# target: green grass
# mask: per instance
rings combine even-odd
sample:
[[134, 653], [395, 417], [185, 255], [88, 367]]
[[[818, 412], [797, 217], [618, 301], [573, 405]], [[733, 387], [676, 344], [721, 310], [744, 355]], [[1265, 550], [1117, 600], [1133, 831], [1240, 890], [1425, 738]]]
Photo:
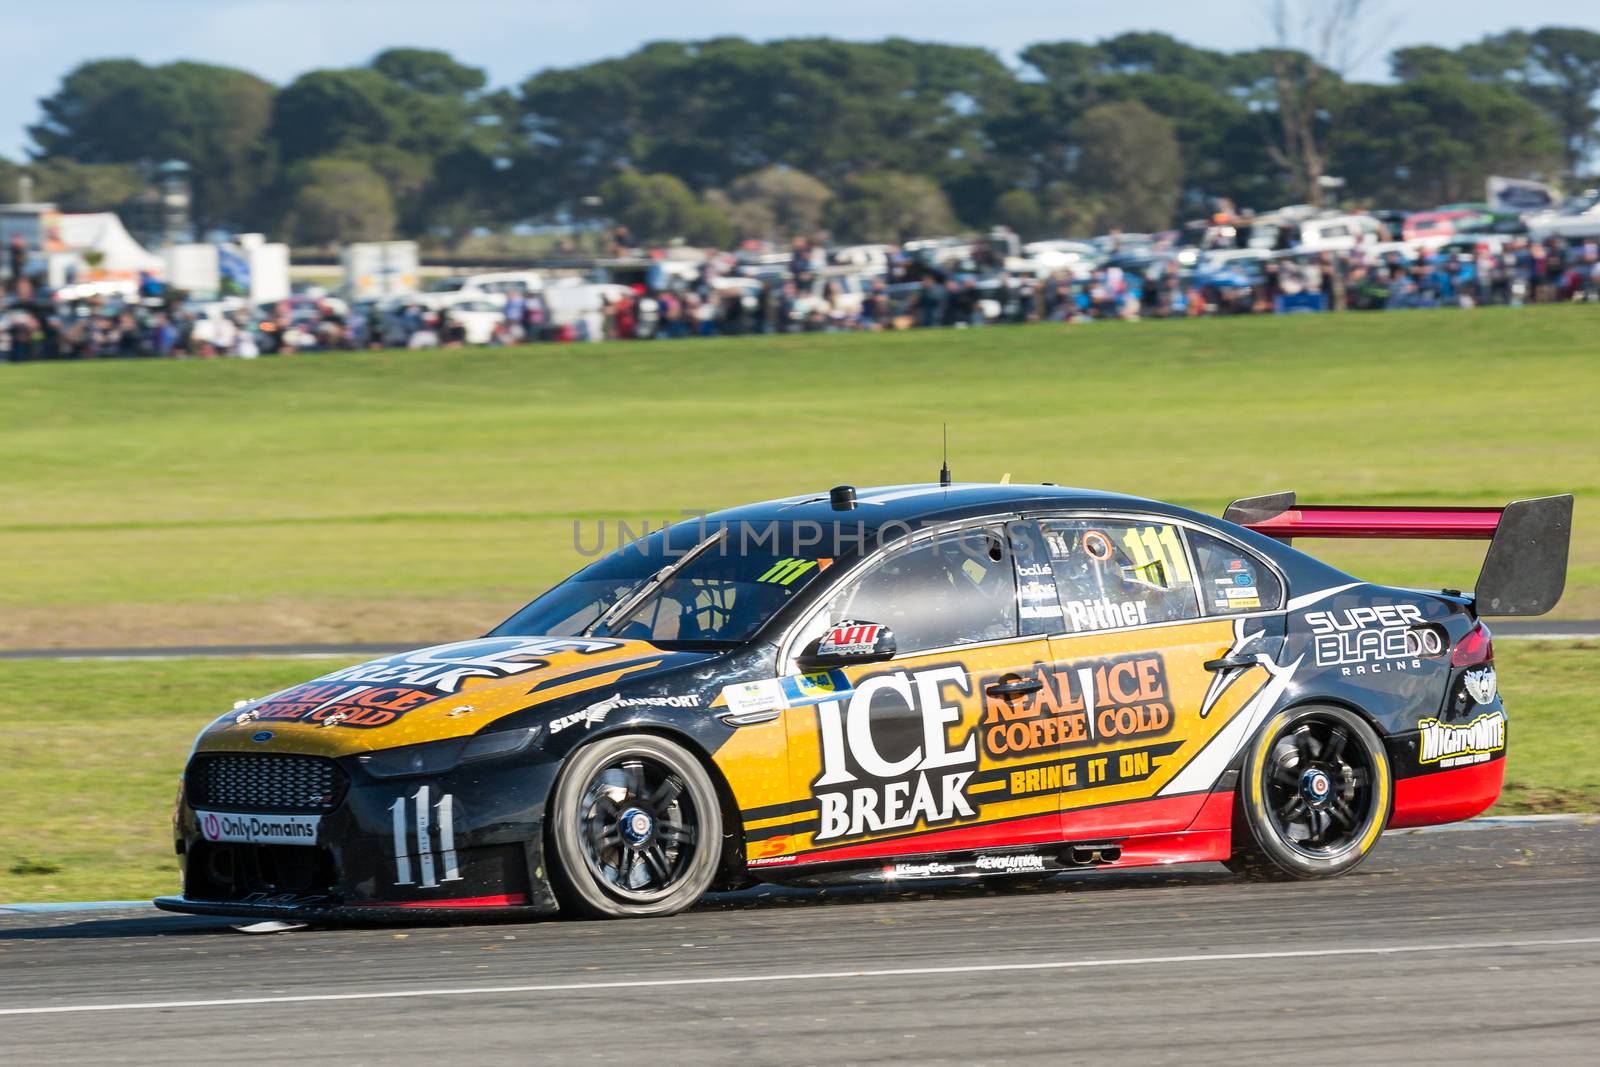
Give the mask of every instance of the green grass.
[[[656, 518], [847, 482], [863, 485], [932, 479], [939, 464], [939, 424], [949, 422], [953, 470], [961, 480], [1053, 481], [1127, 491], [1217, 510], [1232, 496], [1293, 487], [1305, 500], [1482, 504], [1559, 491], [1579, 494], [1566, 616], [1600, 615], [1600, 433], [1600, 309], [1555, 308], [1115, 324], [413, 353], [309, 355], [255, 361], [113, 362], [0, 368], [0, 647], [217, 641], [434, 639], [478, 632], [584, 561], [572, 549], [574, 520]], [[1365, 577], [1416, 584], [1470, 585], [1483, 545], [1307, 545]]]
[[[177, 867], [171, 844], [169, 818], [180, 773], [195, 731], [236, 699], [259, 695], [336, 667], [338, 661], [189, 659], [165, 661], [21, 661], [5, 665], [6, 683], [0, 700], [0, 812], [0, 902], [138, 898], [177, 890]], [[1600, 766], [1573, 754], [1600, 751], [1600, 715], [1596, 714], [1595, 678], [1600, 670], [1600, 643], [1501, 642], [1497, 647], [1500, 678], [1511, 719], [1508, 786], [1497, 812], [1600, 810]]]

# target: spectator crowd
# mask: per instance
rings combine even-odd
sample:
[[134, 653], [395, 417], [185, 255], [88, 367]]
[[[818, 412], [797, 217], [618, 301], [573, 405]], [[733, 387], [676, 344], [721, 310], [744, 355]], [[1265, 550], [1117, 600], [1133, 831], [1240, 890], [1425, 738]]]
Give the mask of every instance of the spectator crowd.
[[1109, 235], [1071, 262], [1011, 255], [982, 242], [939, 241], [829, 251], [802, 239], [786, 252], [707, 252], [679, 260], [633, 253], [619, 234], [619, 256], [589, 278], [554, 278], [477, 294], [469, 290], [446, 304], [425, 293], [354, 303], [316, 292], [256, 308], [236, 301], [20, 301], [0, 308], [0, 361], [115, 357], [236, 357], [394, 347], [420, 348], [558, 341], [631, 340], [810, 332], [978, 327], [990, 324], [1167, 318], [1203, 315], [1459, 307], [1600, 300], [1600, 245], [1595, 238], [1462, 237], [1429, 251], [1387, 241], [1340, 251], [1260, 250], [1213, 244], [1187, 248], [1142, 236]]

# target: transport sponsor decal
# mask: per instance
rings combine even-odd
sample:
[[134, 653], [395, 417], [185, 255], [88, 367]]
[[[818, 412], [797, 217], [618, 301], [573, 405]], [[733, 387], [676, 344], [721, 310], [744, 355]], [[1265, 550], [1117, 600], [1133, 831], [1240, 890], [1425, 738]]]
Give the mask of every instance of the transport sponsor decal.
[[576, 725], [594, 726], [602, 723], [611, 711], [621, 708], [638, 707], [655, 707], [688, 708], [699, 707], [699, 698], [689, 695], [625, 697], [618, 693], [607, 699], [593, 703], [582, 709], [553, 719], [549, 728], [552, 735]]
[[195, 814], [202, 837], [208, 842], [295, 845], [314, 846], [317, 842], [321, 815], [293, 815], [247, 814], [219, 812], [196, 809]]
[[1025, 679], [1040, 683], [1038, 691], [1011, 696], [989, 693], [987, 689], [1011, 675], [999, 674], [984, 675], [979, 684], [986, 694], [980, 734], [985, 754], [998, 759], [1027, 755], [1035, 751], [1102, 744], [1113, 739], [1158, 736], [1172, 729], [1173, 715], [1164, 664], [1160, 654], [1142, 653], [1067, 664], [1037, 665]]
[[1418, 762], [1424, 764], [1436, 763], [1442, 768], [1465, 766], [1489, 760], [1495, 753], [1504, 749], [1506, 720], [1502, 711], [1482, 715], [1467, 724], [1457, 725], [1444, 724], [1435, 718], [1424, 719], [1419, 724], [1419, 749]]
[[592, 726], [603, 722], [610, 712], [621, 704], [621, 698], [619, 694], [600, 702], [593, 703], [578, 711], [552, 719], [549, 726], [550, 733], [554, 735], [576, 725]]

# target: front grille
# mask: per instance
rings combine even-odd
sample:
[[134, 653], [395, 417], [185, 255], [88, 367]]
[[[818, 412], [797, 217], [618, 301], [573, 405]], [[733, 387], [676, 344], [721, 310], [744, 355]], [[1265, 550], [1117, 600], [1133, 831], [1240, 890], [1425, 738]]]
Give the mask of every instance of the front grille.
[[325, 812], [333, 810], [342, 801], [349, 779], [332, 759], [310, 756], [255, 754], [200, 754], [191, 761], [186, 777], [187, 796], [192, 807], [270, 813]]

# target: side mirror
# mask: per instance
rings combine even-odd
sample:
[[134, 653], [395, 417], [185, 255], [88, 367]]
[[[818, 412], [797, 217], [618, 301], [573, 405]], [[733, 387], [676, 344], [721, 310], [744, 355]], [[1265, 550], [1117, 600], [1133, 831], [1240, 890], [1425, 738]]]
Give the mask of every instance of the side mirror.
[[799, 665], [807, 669], [827, 669], [890, 660], [897, 652], [895, 639], [889, 627], [877, 623], [857, 621], [844, 621], [830, 626], [822, 636], [805, 646], [797, 658]]

